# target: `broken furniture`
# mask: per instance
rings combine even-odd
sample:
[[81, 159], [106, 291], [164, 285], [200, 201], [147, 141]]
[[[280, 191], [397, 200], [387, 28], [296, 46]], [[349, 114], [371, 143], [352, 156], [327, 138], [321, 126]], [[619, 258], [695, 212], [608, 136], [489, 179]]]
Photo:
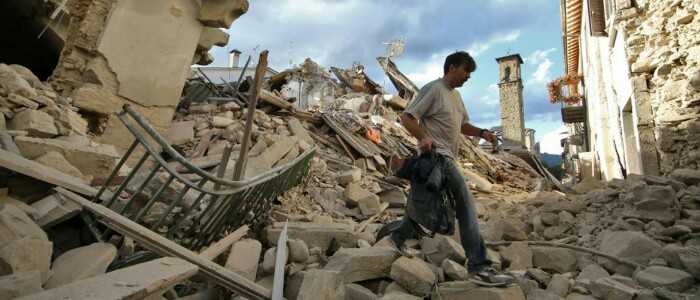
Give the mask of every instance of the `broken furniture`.
[[[162, 207], [159, 218], [150, 224], [149, 229], [160, 233], [171, 239], [180, 240], [182, 245], [193, 250], [197, 250], [215, 240], [224, 232], [229, 232], [245, 224], [253, 225], [263, 220], [263, 216], [270, 208], [274, 199], [281, 193], [298, 184], [308, 172], [310, 160], [315, 152], [315, 148], [311, 148], [289, 163], [275, 167], [257, 176], [241, 181], [233, 181], [217, 177], [193, 165], [180, 154], [137, 113], [127, 105], [118, 116], [135, 139], [93, 200], [138, 223], [144, 224], [144, 218], [159, 200], [168, 207]], [[160, 170], [168, 174], [159, 187], [147, 195], [148, 200], [142, 199], [146, 188]], [[127, 161], [135, 159], [136, 155], [142, 155], [123, 179], [118, 179], [120, 171]], [[166, 163], [158, 148], [180, 165], [174, 168], [172, 163]], [[147, 174], [142, 182], [137, 182], [134, 190], [130, 184], [138, 174]], [[190, 175], [184, 176], [176, 171], [178, 167], [186, 169]], [[161, 199], [166, 189], [175, 199]], [[112, 193], [106, 193], [109, 187], [121, 180]], [[136, 147], [146, 150], [141, 154], [137, 154]], [[146, 166], [146, 161], [151, 161], [152, 166]]]

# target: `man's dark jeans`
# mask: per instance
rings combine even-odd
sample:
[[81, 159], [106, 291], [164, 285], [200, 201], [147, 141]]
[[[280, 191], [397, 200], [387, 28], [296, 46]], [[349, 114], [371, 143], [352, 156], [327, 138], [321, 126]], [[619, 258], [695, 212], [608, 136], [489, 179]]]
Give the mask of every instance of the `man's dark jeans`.
[[[469, 190], [463, 177], [453, 161], [449, 160], [448, 166], [445, 171], [446, 183], [451, 193], [454, 197], [455, 205], [455, 212], [459, 225], [460, 238], [468, 259], [467, 267], [470, 272], [475, 272], [492, 264], [488, 259], [485, 245], [480, 233], [476, 210], [473, 197]], [[404, 216], [401, 225], [394, 233], [398, 241], [402, 242], [408, 239], [416, 237], [417, 229], [417, 224], [406, 216]]]

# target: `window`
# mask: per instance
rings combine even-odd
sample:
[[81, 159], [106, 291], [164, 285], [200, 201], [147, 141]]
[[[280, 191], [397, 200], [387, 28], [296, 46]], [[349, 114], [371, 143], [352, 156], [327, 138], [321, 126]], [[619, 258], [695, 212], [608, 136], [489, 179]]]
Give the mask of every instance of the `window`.
[[606, 28], [608, 18], [612, 15], [612, 9], [607, 9], [612, 7], [613, 0], [589, 0], [588, 3], [589, 23], [591, 36], [607, 36]]

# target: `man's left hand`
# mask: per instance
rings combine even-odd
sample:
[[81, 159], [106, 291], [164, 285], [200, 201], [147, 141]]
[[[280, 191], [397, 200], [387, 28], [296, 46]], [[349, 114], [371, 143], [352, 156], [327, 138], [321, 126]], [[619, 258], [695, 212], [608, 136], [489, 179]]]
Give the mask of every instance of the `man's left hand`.
[[495, 134], [490, 131], [484, 131], [481, 137], [491, 143], [494, 144], [497, 142], [497, 138]]

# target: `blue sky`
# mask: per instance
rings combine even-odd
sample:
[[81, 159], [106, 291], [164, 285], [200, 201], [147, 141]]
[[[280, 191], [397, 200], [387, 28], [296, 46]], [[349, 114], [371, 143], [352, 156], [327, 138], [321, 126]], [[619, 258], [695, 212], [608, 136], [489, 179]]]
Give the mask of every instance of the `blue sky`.
[[455, 50], [466, 50], [475, 57], [478, 69], [460, 90], [474, 124], [481, 127], [497, 126], [500, 122], [500, 110], [498, 100], [498, 68], [494, 58], [518, 52], [524, 59], [523, 73], [526, 127], [535, 129], [537, 138], [542, 142], [543, 152], [554, 153], [561, 150], [555, 132], [562, 126], [559, 105], [550, 104], [547, 99], [546, 82], [563, 74], [559, 6], [557, 1], [545, 0], [477, 0], [467, 1], [429, 0], [271, 0], [267, 1], [251, 1], [248, 13], [236, 20], [228, 31], [231, 36], [227, 47], [212, 49], [215, 60], [212, 65], [223, 66], [227, 64], [227, 52], [234, 48], [243, 51], [242, 62], [249, 55], [256, 57], [259, 50], [266, 49], [270, 51], [269, 65], [278, 70], [282, 70], [309, 57], [323, 66], [350, 67], [354, 61], [363, 64], [371, 78], [393, 91], [393, 87], [379, 67], [375, 58], [386, 53], [384, 42], [399, 38], [406, 42], [405, 53], [395, 61], [401, 70], [419, 86], [441, 76], [444, 57]]

